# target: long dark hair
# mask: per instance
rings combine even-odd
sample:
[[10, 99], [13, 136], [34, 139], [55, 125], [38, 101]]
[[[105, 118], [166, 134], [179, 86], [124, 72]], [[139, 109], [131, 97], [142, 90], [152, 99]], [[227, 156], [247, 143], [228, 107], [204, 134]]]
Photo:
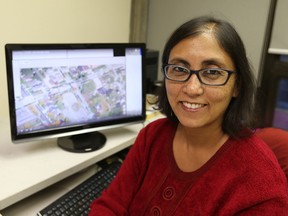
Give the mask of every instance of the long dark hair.
[[[232, 137], [237, 138], [250, 135], [249, 129], [253, 128], [255, 121], [254, 105], [255, 101], [256, 84], [252, 69], [246, 55], [245, 47], [240, 37], [232, 25], [226, 21], [207, 16], [203, 16], [191, 20], [185, 23], [175, 30], [168, 40], [164, 48], [162, 59], [162, 63], [163, 65], [168, 63], [170, 53], [174, 46], [175, 46], [181, 41], [186, 38], [196, 36], [203, 33], [204, 30], [209, 26], [213, 25], [213, 32], [219, 44], [231, 58], [236, 68], [237, 73], [236, 82], [236, 87], [238, 90], [238, 96], [232, 99], [225, 113], [222, 125], [222, 130]], [[158, 95], [158, 107], [161, 112], [169, 118], [175, 121], [178, 121], [168, 101], [165, 83], [165, 77], [162, 86], [159, 90]]]

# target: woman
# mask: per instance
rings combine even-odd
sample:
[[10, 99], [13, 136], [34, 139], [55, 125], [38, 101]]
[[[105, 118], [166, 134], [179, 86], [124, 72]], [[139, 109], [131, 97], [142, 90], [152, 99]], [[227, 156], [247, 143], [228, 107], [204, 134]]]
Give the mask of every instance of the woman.
[[165, 76], [162, 90], [159, 96], [158, 107], [167, 117], [153, 122], [142, 129], [115, 179], [102, 196], [91, 205], [91, 215], [166, 215], [270, 215], [288, 215], [288, 192], [285, 177], [274, 155], [264, 143], [252, 133], [250, 129], [252, 125], [255, 87], [253, 76], [248, 62], [243, 44], [237, 33], [229, 23], [209, 17], [200, 17], [183, 24], [172, 34], [164, 49], [162, 61]]

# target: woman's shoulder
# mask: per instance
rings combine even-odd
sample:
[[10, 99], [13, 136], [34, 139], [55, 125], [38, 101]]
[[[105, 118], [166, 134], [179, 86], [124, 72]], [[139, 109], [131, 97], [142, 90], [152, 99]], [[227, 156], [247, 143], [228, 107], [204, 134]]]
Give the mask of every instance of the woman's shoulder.
[[265, 163], [277, 164], [278, 163], [274, 153], [272, 151], [267, 145], [264, 141], [254, 134], [247, 138], [241, 139], [238, 141], [238, 145], [241, 151], [248, 156], [251, 157], [251, 160], [257, 160], [259, 164], [260, 162]]
[[160, 138], [163, 141], [171, 138], [175, 132], [177, 127], [177, 123], [172, 121], [167, 118], [160, 118], [149, 123], [141, 130], [138, 136], [141, 140], [145, 140], [146, 143], [154, 143], [159, 141]]
[[[237, 201], [242, 202], [246, 205], [252, 202], [257, 203], [266, 200], [276, 200], [285, 203], [287, 205], [288, 190], [287, 186], [287, 182], [283, 172], [280, 167], [274, 154], [264, 142], [254, 134], [249, 137], [235, 140], [231, 139], [229, 141], [229, 149], [225, 153], [224, 157], [218, 160], [222, 163], [217, 165], [212, 175], [216, 175], [215, 179], [219, 184], [230, 185], [226, 190], [230, 192], [229, 189], [233, 188], [233, 195], [238, 198], [241, 197], [246, 199]], [[221, 171], [221, 175], [218, 179], [217, 174]]]
[[154, 130], [159, 128], [163, 129], [164, 128], [172, 128], [170, 129], [177, 127], [177, 123], [165, 117], [164, 118], [160, 118], [149, 123], [144, 127], [149, 130], [153, 129]]
[[281, 129], [268, 127], [270, 128], [264, 128], [256, 130], [255, 134], [264, 141], [271, 150], [272, 150], [285, 174], [288, 181], [288, 131]]
[[[286, 181], [283, 170], [282, 170], [276, 157], [274, 153], [264, 141], [254, 134], [248, 138], [244, 139], [238, 141], [237, 145], [237, 149], [238, 159], [242, 161], [243, 167], [246, 171], [251, 172], [250, 175], [254, 173], [255, 177], [257, 178], [259, 177], [264, 178], [268, 181], [277, 178], [281, 181], [283, 180]], [[260, 181], [264, 181], [263, 179]]]

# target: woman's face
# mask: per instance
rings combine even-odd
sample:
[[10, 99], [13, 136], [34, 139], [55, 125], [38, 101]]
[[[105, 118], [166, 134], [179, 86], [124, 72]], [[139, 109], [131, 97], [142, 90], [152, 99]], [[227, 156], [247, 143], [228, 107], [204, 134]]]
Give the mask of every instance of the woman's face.
[[[202, 84], [200, 82], [194, 73], [187, 82], [179, 82], [171, 81], [166, 79], [166, 88], [168, 100], [173, 110], [179, 121], [183, 126], [191, 128], [204, 128], [208, 127], [217, 128], [221, 127], [224, 114], [232, 98], [237, 96], [237, 91], [235, 85], [235, 74], [232, 74], [228, 82], [223, 86], [210, 86]], [[234, 71], [235, 67], [231, 58], [219, 45], [217, 41], [211, 33], [203, 33], [197, 36], [185, 39], [181, 41], [171, 50], [168, 63], [184, 66], [192, 70], [197, 70], [207, 68], [222, 68]]]

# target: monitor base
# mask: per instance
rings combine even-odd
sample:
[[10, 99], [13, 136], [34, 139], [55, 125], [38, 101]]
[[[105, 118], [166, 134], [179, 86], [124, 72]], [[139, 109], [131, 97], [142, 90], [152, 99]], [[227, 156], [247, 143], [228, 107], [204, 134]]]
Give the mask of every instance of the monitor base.
[[101, 148], [105, 145], [106, 141], [106, 139], [105, 135], [99, 132], [90, 132], [92, 133], [88, 133], [63, 137], [58, 138], [57, 143], [59, 147], [67, 151], [77, 153], [85, 153], [95, 151]]

